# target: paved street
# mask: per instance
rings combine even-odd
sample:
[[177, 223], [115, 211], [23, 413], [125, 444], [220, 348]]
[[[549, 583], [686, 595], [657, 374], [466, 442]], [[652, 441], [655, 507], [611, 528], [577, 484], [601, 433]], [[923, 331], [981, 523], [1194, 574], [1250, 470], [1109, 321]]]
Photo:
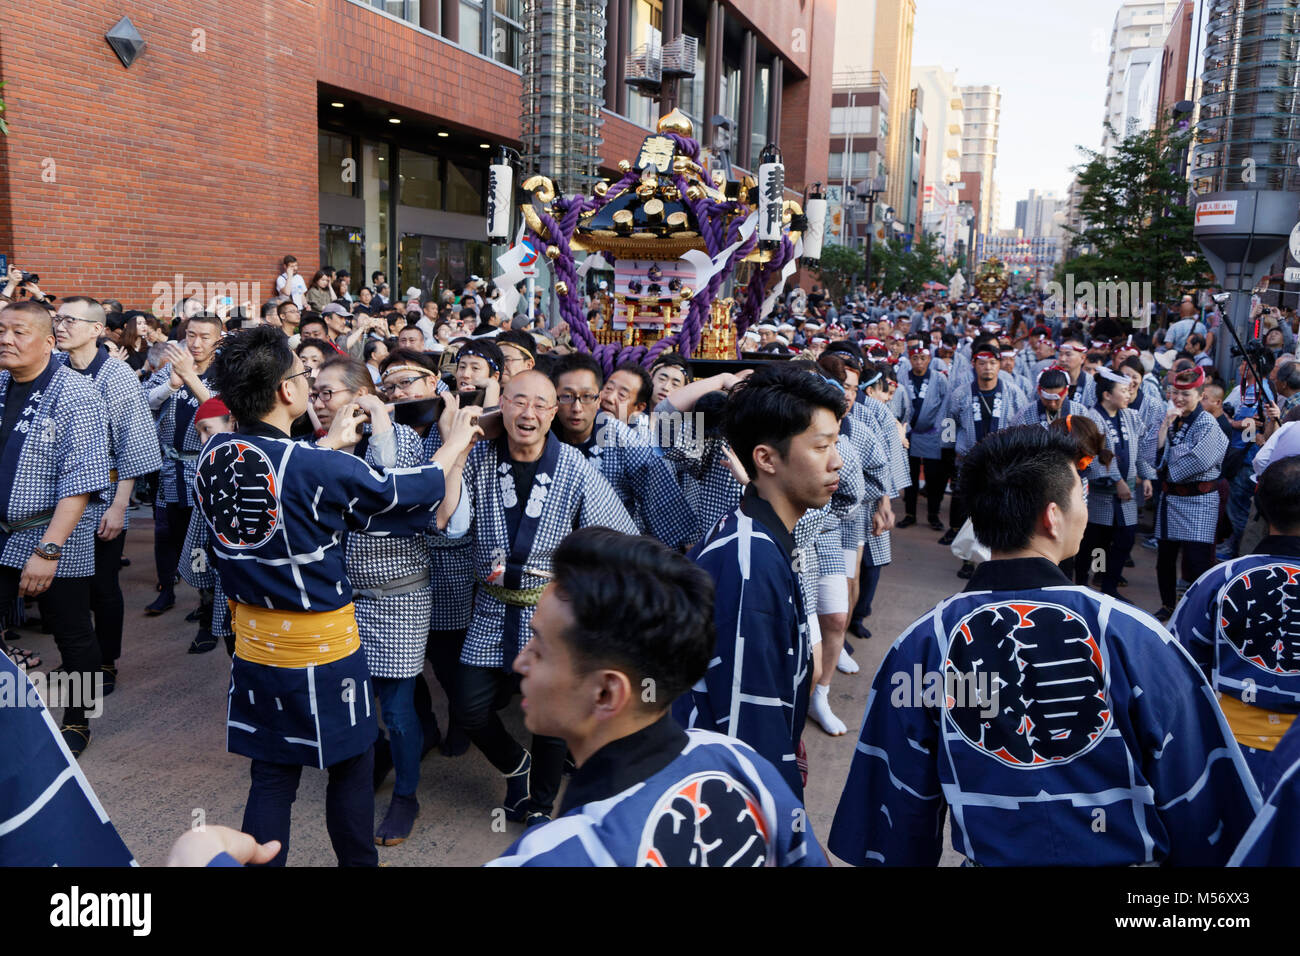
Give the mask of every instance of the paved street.
[[[224, 728], [229, 662], [223, 648], [199, 657], [185, 653], [195, 627], [182, 619], [197, 602], [194, 592], [181, 584], [176, 608], [158, 618], [146, 618], [141, 610], [153, 597], [152, 521], [136, 511], [125, 550], [133, 565], [122, 572], [127, 599], [126, 628], [118, 689], [106, 702], [104, 716], [94, 723], [94, 739], [81, 764], [122, 836], [143, 866], [160, 864], [175, 836], [201, 816], [208, 822], [239, 826], [247, 791], [248, 760], [225, 753]], [[811, 769], [807, 801], [815, 834], [825, 839], [846, 776], [872, 675], [892, 640], [916, 616], [964, 584], [954, 576], [960, 563], [937, 541], [939, 534], [920, 524], [895, 534], [895, 563], [884, 572], [871, 625], [876, 635], [870, 642], [855, 641], [862, 672], [852, 676], [837, 674], [831, 690], [834, 710], [850, 727], [850, 734], [832, 739], [810, 720], [805, 734]], [[490, 810], [503, 794], [502, 779], [474, 749], [454, 760], [433, 752], [423, 762], [419, 795], [421, 814], [410, 840], [398, 847], [379, 849], [381, 866], [478, 865], [505, 849], [522, 832], [517, 824], [495, 833]], [[305, 770], [294, 810], [290, 866], [331, 866], [335, 861], [324, 826], [325, 772]], [[1154, 554], [1135, 547], [1138, 568], [1128, 570], [1128, 595], [1147, 611], [1158, 605], [1154, 588]], [[25, 629], [20, 644], [42, 653], [46, 668], [58, 662], [53, 640]], [[517, 734], [524, 732], [516, 704], [503, 713], [508, 727]], [[391, 794], [392, 776], [377, 795], [377, 819], [382, 816]], [[436, 683], [431, 682], [441, 722], [447, 710]], [[960, 857], [948, 849], [944, 864], [960, 863]]]

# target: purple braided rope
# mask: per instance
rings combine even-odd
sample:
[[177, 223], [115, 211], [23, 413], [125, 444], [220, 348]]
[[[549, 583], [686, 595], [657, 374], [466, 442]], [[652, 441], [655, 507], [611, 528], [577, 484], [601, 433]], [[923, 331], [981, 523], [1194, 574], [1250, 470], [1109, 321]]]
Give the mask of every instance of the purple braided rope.
[[780, 246], [770, 261], [759, 268], [751, 278], [747, 291], [745, 305], [737, 319], [737, 331], [740, 336], [754, 323], [758, 321], [769, 281], [779, 276], [780, 270], [793, 258], [794, 246], [788, 238], [783, 236]]

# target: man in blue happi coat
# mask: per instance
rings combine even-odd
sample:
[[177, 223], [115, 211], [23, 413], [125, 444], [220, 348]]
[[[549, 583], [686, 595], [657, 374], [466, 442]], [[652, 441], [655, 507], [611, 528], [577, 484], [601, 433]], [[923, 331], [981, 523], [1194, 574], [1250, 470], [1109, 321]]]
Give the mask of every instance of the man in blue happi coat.
[[944, 812], [950, 808], [954, 848], [975, 865], [1223, 865], [1261, 805], [1259, 793], [1210, 687], [1190, 657], [1152, 617], [1115, 599], [1072, 584], [1056, 565], [1076, 552], [1087, 521], [1075, 441], [1057, 431], [1028, 426], [997, 431], [971, 449], [961, 474], [976, 535], [992, 552], [961, 595], [945, 600], [910, 626], [888, 652], [873, 682], [858, 746], [827, 844], [835, 854], [854, 864], [935, 865], [941, 856]]

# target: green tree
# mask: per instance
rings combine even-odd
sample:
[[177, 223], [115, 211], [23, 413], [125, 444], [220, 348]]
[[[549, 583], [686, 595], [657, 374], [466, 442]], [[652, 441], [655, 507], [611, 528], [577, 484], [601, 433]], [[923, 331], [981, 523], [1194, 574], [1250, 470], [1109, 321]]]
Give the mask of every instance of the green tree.
[[904, 251], [899, 243], [892, 241], [879, 242], [873, 245], [873, 279], [887, 293], [901, 292], [908, 293], [920, 292], [927, 281], [946, 282], [951, 273], [943, 257], [936, 236], [923, 233], [915, 241], [910, 250]]
[[1134, 132], [1121, 141], [1110, 156], [1079, 146], [1087, 161], [1075, 169], [1082, 191], [1079, 212], [1085, 225], [1083, 229], [1066, 228], [1073, 236], [1070, 247], [1081, 254], [1069, 260], [1061, 272], [1073, 273], [1076, 283], [1109, 281], [1149, 283], [1156, 301], [1170, 301], [1181, 287], [1197, 283], [1208, 268], [1193, 237], [1193, 209], [1186, 201], [1188, 184], [1181, 172], [1191, 137], [1190, 130], [1176, 129], [1168, 118], [1148, 131]]
[[830, 244], [823, 248], [818, 271], [819, 277], [836, 300], [842, 299], [850, 289], [853, 278], [863, 273], [865, 269], [863, 256], [853, 249], [842, 245]]

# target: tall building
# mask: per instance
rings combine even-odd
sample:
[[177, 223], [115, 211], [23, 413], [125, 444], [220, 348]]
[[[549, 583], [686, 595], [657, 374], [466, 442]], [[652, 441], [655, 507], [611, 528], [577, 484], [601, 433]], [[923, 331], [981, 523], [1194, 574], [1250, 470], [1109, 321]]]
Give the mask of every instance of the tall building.
[[1180, 0], [1164, 45], [1161, 63], [1160, 87], [1158, 97], [1158, 115], [1166, 117], [1177, 103], [1184, 102], [1195, 103], [1199, 96], [1200, 50], [1202, 41], [1201, 34], [1204, 0]]
[[946, 255], [952, 255], [957, 238], [959, 191], [956, 187], [961, 178], [963, 103], [956, 81], [956, 71], [948, 72], [937, 66], [913, 67], [912, 81], [923, 97], [923, 108], [928, 134], [923, 193], [922, 226], [925, 232], [937, 235]]
[[1067, 202], [1053, 193], [1041, 193], [1031, 189], [1027, 199], [1016, 202], [1016, 228], [1024, 238], [1037, 238], [1058, 237], [1063, 234], [1062, 223], [1056, 219], [1059, 212], [1064, 220]]
[[883, 75], [891, 92], [886, 160], [890, 178], [884, 201], [898, 212], [904, 209], [909, 201], [908, 169], [914, 149], [908, 112], [911, 108], [911, 68], [916, 8], [916, 0], [875, 0], [876, 15], [873, 39], [873, 56], [870, 67]]
[[[396, 295], [413, 286], [427, 292], [493, 270], [484, 224], [487, 169], [496, 145], [521, 149], [526, 32], [524, 0], [234, 0], [222, 4], [186, 5], [150, 0], [127, 5], [144, 47], [127, 66], [104, 38], [128, 10], [110, 0], [85, 0], [74, 17], [52, 18], [38, 4], [16, 9], [4, 22], [4, 92], [9, 133], [0, 146], [0, 254], [41, 276], [46, 289], [115, 296], [131, 307], [158, 307], [187, 288], [244, 283], [249, 298], [270, 298], [281, 256], [294, 253], [308, 277], [322, 262], [348, 268], [357, 284], [376, 269], [385, 272]], [[633, 158], [663, 106], [625, 83], [625, 59], [640, 46], [684, 34], [699, 39], [694, 71], [681, 82], [676, 99], [706, 144], [715, 138], [707, 122], [717, 113], [731, 120], [731, 161], [752, 169], [766, 141], [781, 145], [791, 190], [826, 180], [836, 0], [773, 3], [762, 0], [605, 0], [605, 28], [580, 39], [604, 59], [598, 172], [616, 177], [618, 160]]]
[[[857, 246], [865, 239], [867, 226], [864, 209], [856, 202], [846, 203], [845, 199], [857, 185], [867, 180], [886, 180], [886, 147], [890, 94], [887, 82], [879, 72], [864, 69], [841, 72], [834, 74], [829, 122], [828, 182], [828, 213], [827, 238], [840, 244]], [[877, 218], [887, 205], [882, 195], [875, 211]]]
[[1143, 80], [1148, 70], [1155, 69], [1160, 74], [1164, 43], [1178, 5], [1178, 0], [1125, 0], [1115, 16], [1111, 34], [1104, 119], [1113, 128], [1103, 131], [1102, 150], [1108, 154], [1128, 133], [1130, 122], [1140, 123], [1139, 104]]
[[[975, 198], [976, 232], [983, 234], [990, 233], [997, 223], [997, 199], [994, 179], [998, 146], [1002, 93], [1000, 87], [985, 85], [981, 86], [961, 86], [959, 90], [963, 102], [961, 164], [963, 179], [969, 181], [964, 173], [979, 173], [979, 195]], [[962, 190], [961, 198], [966, 201], [968, 193]]]

